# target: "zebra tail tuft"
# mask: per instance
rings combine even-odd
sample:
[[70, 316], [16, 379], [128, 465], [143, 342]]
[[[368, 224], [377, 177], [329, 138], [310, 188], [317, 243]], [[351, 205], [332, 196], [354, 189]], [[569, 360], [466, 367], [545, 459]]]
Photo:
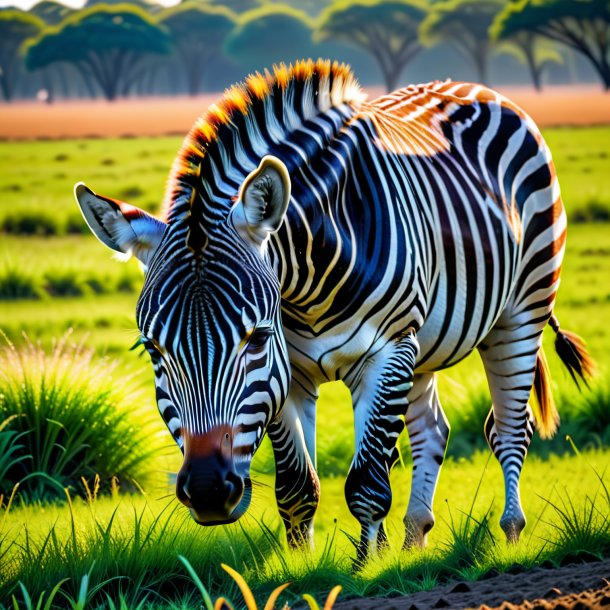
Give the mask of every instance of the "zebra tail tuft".
[[550, 380], [550, 374], [544, 351], [540, 347], [537, 357], [533, 389], [534, 387], [534, 397], [538, 407], [536, 414], [537, 423], [536, 428], [542, 439], [548, 439], [552, 437], [557, 430], [559, 423], [559, 416], [553, 396]]
[[589, 387], [589, 381], [594, 375], [596, 370], [596, 366], [595, 362], [588, 352], [583, 339], [574, 333], [560, 329], [558, 321], [555, 316], [551, 316], [550, 323], [552, 329], [556, 332], [555, 347], [557, 354], [567, 369], [579, 389], [580, 389], [579, 380], [583, 381], [586, 386]]

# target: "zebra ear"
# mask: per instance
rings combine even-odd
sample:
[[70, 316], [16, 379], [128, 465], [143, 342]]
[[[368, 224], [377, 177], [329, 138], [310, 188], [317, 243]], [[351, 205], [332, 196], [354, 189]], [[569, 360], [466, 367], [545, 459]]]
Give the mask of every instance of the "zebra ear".
[[140, 261], [146, 270], [152, 256], [159, 244], [166, 225], [162, 222], [140, 209], [116, 200], [97, 195], [82, 183], [77, 183], [74, 190], [75, 197], [87, 224], [96, 237], [106, 246], [129, 257], [133, 255]]
[[291, 187], [288, 171], [284, 163], [274, 156], [265, 156], [261, 161], [259, 167], [248, 175], [241, 188], [239, 197], [242, 204], [248, 230], [253, 238], [260, 244], [272, 233], [278, 230], [282, 223], [289, 203]]

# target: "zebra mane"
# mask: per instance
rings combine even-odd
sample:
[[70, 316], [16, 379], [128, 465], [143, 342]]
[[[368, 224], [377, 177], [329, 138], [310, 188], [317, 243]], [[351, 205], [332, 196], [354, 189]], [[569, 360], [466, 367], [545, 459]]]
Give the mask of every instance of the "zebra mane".
[[358, 104], [365, 101], [366, 97], [351, 70], [346, 64], [319, 59], [315, 61], [310, 59], [296, 62], [287, 66], [284, 62], [273, 66], [272, 71], [257, 72], [248, 76], [245, 81], [234, 85], [227, 89], [221, 99], [209, 107], [194, 124], [184, 141], [171, 170], [166, 190], [162, 216], [165, 221], [171, 221], [185, 215], [189, 216], [198, 192], [202, 186], [201, 171], [204, 160], [222, 140], [225, 145], [230, 138], [241, 137], [236, 123], [251, 124], [260, 121], [261, 113], [265, 117], [265, 106], [272, 103], [275, 108], [282, 107], [284, 117], [288, 116], [291, 130], [300, 127], [294, 123], [295, 118], [301, 122], [330, 109], [345, 104]]

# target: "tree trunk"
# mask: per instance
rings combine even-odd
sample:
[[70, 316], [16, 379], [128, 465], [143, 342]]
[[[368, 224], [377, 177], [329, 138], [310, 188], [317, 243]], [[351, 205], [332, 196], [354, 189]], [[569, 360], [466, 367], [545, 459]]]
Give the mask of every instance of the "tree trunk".
[[398, 84], [401, 70], [395, 67], [385, 69], [382, 67], [383, 76], [386, 88], [386, 92], [390, 93], [394, 91], [398, 88]]
[[484, 85], [488, 86], [488, 76], [487, 55], [484, 51], [483, 53], [475, 53], [472, 58], [477, 73], [477, 77], [480, 83]]
[[536, 66], [535, 58], [533, 54], [533, 50], [524, 47], [523, 49], [526, 59], [526, 63], [530, 73], [534, 87], [538, 92], [542, 90], [541, 81], [542, 66]]
[[0, 86], [2, 90], [3, 98], [4, 96], [5, 101], [10, 101], [12, 96], [11, 97], [11, 93], [9, 85], [8, 85], [6, 77], [4, 75], [0, 76]]

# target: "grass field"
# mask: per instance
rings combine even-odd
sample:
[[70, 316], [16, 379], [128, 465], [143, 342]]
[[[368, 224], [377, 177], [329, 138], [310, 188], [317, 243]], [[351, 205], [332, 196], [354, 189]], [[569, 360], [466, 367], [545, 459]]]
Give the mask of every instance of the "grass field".
[[[297, 579], [293, 593], [327, 591], [339, 581], [351, 596], [429, 586], [446, 576], [434, 566], [447, 559], [456, 540], [455, 525], [470, 513], [475, 490], [479, 487], [473, 514], [480, 519], [489, 510], [489, 527], [495, 541], [482, 557], [463, 568], [471, 578], [493, 565], [536, 562], [551, 553], [561, 520], [553, 505], [572, 498], [578, 511], [586, 510], [585, 496], [605, 498], [596, 472], [603, 476], [610, 462], [610, 384], [607, 380], [610, 344], [610, 223], [602, 222], [610, 213], [610, 127], [546, 130], [544, 134], [554, 154], [570, 224], [564, 269], [556, 312], [564, 327], [583, 335], [601, 370], [591, 392], [580, 395], [552, 352], [552, 332], [544, 337], [563, 426], [553, 442], [534, 441], [523, 475], [523, 502], [530, 521], [523, 541], [516, 549], [505, 549], [497, 522], [502, 509], [503, 491], [500, 469], [485, 450], [482, 428], [489, 403], [482, 368], [476, 354], [440, 375], [441, 400], [454, 429], [436, 500], [437, 525], [431, 535], [431, 554], [398, 555], [409, 486], [408, 440], [404, 434], [399, 445], [407, 468], [399, 467], [392, 473], [394, 500], [389, 525], [392, 553], [359, 576], [350, 575], [347, 559], [354, 553], [348, 538], [357, 534], [357, 526], [344, 503], [343, 485], [353, 450], [353, 417], [348, 390], [340, 383], [324, 385], [319, 403], [318, 436], [322, 499], [316, 523], [317, 552], [313, 559], [292, 557], [270, 540], [260, 526], [262, 521], [282, 540], [273, 494], [273, 463], [269, 444], [265, 442], [254, 460], [257, 484], [252, 512], [236, 525], [209, 530], [195, 527], [172, 497], [171, 473], [179, 467], [180, 456], [155, 411], [152, 372], [146, 359], [128, 351], [137, 336], [133, 313], [142, 277], [136, 262], [118, 263], [84, 228], [71, 193], [73, 183], [82, 179], [96, 190], [155, 212], [159, 209], [166, 177], [180, 138], [156, 138], [14, 143], [0, 141], [0, 327], [17, 345], [23, 344], [22, 332], [46, 346], [72, 328], [71, 340], [87, 342], [100, 358], [107, 355], [119, 362], [113, 378], [118, 385], [125, 374], [141, 389], [139, 402], [167, 448], [150, 466], [154, 481], [143, 496], [121, 495], [65, 504], [23, 506], [18, 499], [0, 521], [0, 604], [20, 579], [32, 595], [51, 588], [65, 577], [72, 579], [64, 586], [76, 596], [83, 576], [91, 571], [90, 587], [106, 582], [104, 590], [137, 601], [136, 589], [162, 592], [159, 603], [178, 599], [168, 583], [173, 573], [192, 585], [183, 605], [196, 607], [196, 590], [176, 556], [184, 553], [213, 593], [236, 595], [237, 589], [217, 566], [222, 559], [242, 571], [262, 596], [281, 580]], [[565, 435], [570, 434], [584, 454], [576, 458]], [[270, 550], [267, 558], [254, 560], [256, 546]]]

